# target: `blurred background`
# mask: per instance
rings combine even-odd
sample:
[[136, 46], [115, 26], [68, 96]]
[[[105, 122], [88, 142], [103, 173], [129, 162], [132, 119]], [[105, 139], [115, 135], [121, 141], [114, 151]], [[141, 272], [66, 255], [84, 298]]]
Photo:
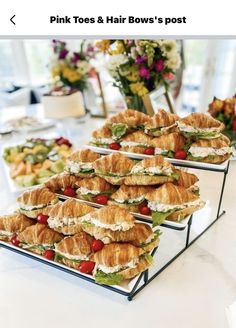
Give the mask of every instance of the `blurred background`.
[[[223, 99], [234, 95], [236, 88], [236, 40], [185, 40], [181, 41], [181, 52], [182, 62], [177, 84], [172, 92], [175, 103], [175, 109], [178, 114], [196, 111], [206, 111], [214, 96]], [[50, 83], [51, 75], [49, 67], [52, 57], [52, 40], [0, 40], [0, 110], [6, 107], [19, 106], [40, 103], [46, 86]], [[102, 64], [103, 61], [101, 53], [96, 59], [93, 59], [95, 66], [99, 66], [101, 76], [105, 100], [109, 107], [119, 106], [122, 98], [118, 90], [112, 86], [112, 79]], [[80, 47], [81, 40], [66, 40], [67, 47], [75, 51]]]

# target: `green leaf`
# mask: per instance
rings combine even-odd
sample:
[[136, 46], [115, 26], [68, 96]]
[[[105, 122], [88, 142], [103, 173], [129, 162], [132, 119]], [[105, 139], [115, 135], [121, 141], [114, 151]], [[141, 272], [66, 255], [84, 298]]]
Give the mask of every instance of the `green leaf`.
[[94, 171], [94, 169], [81, 169], [80, 172], [83, 173], [93, 173]]
[[113, 124], [111, 128], [112, 134], [112, 135], [116, 137], [116, 139], [118, 139], [122, 137], [126, 132], [128, 128], [129, 127], [125, 124], [121, 123], [116, 123], [118, 124]]
[[92, 223], [88, 221], [84, 221], [83, 223], [82, 221], [82, 226], [86, 228], [87, 227], [88, 228], [96, 226]]
[[170, 174], [172, 175], [170, 176], [176, 180], [178, 180], [180, 176], [180, 175], [176, 173], [172, 173], [174, 174]]
[[152, 211], [152, 213], [153, 227], [154, 227], [158, 225], [161, 225], [168, 216], [172, 213], [173, 213], [173, 211], [163, 212], [158, 212]]
[[146, 254], [142, 255], [146, 258], [145, 259], [149, 262], [150, 266], [153, 262], [154, 261], [152, 256], [149, 254]]
[[101, 284], [112, 285], [116, 285], [120, 284], [123, 280], [124, 278], [120, 275], [116, 273], [111, 273], [107, 274], [99, 270], [98, 270], [95, 276], [95, 279], [96, 283]]

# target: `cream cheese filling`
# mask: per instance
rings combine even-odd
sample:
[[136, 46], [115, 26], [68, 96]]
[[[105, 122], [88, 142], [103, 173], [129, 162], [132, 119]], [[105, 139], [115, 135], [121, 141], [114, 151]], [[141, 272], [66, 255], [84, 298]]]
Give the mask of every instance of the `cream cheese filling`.
[[205, 204], [204, 203], [201, 199], [198, 199], [194, 201], [181, 204], [174, 204], [176, 205], [168, 204], [158, 203], [154, 201], [148, 201], [148, 206], [152, 211], [163, 212], [165, 213], [171, 210], [179, 210], [187, 208], [197, 206], [195, 207], [200, 207]]
[[62, 252], [63, 251], [58, 250], [56, 246], [55, 247], [55, 252], [56, 252], [61, 255], [71, 260], [82, 261], [89, 260], [89, 257], [88, 256], [83, 254], [79, 255], [74, 255]]
[[106, 224], [90, 216], [92, 215], [88, 214], [81, 218], [81, 222], [88, 222], [93, 224], [97, 227], [99, 227], [112, 230], [113, 231], [126, 231], [133, 227], [134, 224], [130, 224], [126, 222], [124, 222], [113, 224]]
[[26, 244], [22, 243], [22, 247], [23, 249], [27, 249], [38, 246], [42, 246], [46, 248], [49, 247], [49, 248], [53, 246], [53, 244], [39, 244], [41, 245], [37, 244]]
[[92, 163], [88, 162], [80, 162], [68, 161], [66, 166], [68, 170], [70, 170], [71, 173], [77, 173], [81, 171], [82, 170], [92, 170], [93, 168], [93, 167]]
[[91, 140], [91, 144], [92, 143], [98, 144], [97, 143], [103, 144], [107, 144], [114, 143], [114, 140], [111, 138], [92, 138]]
[[190, 146], [189, 153], [194, 157], [206, 157], [210, 155], [217, 155], [221, 156], [230, 153], [232, 153], [232, 148], [230, 147], [223, 147], [218, 149], [210, 147], [196, 147], [192, 146], [191, 148]]
[[138, 166], [134, 166], [131, 171], [131, 174], [143, 173], [148, 173], [156, 175], [161, 174], [169, 175], [173, 174], [173, 172], [171, 168], [159, 167], [149, 167], [145, 168], [137, 165]]
[[32, 205], [28, 205], [21, 203], [19, 203], [20, 208], [24, 210], [30, 211], [32, 210], [39, 209], [43, 208], [47, 206], [47, 204]]
[[163, 149], [156, 147], [155, 146], [154, 151], [155, 155], [159, 155], [167, 152], [169, 151], [167, 149]]
[[53, 229], [53, 228], [57, 228], [62, 227], [69, 226], [81, 223], [80, 217], [68, 218], [49, 217], [47, 222], [48, 222], [49, 227]]
[[153, 131], [154, 133], [159, 131], [163, 132], [167, 131], [172, 128], [176, 126], [176, 123], [173, 124], [169, 126], [163, 127], [157, 128], [159, 127], [154, 128], [156, 127], [149, 127], [145, 128], [145, 133], [147, 133], [151, 131], [149, 130], [158, 129], [155, 131]]
[[9, 236], [10, 237], [14, 235], [14, 233], [12, 232], [7, 231], [3, 230], [0, 230], [0, 235], [5, 236]]
[[123, 141], [119, 144], [123, 147], [127, 146], [130, 147], [141, 146], [148, 147], [148, 145], [149, 144], [145, 143], [130, 141]]
[[136, 198], [130, 199], [124, 199], [126, 200], [122, 199], [112, 199], [116, 202], [122, 204], [125, 202], [128, 202], [126, 203], [131, 204], [143, 201], [145, 198], [145, 196], [143, 195], [141, 196]]
[[131, 261], [124, 265], [117, 265], [112, 267], [108, 267], [104, 265], [98, 264], [97, 268], [105, 273], [110, 274], [108, 273], [113, 273], [123, 270], [121, 269], [135, 268], [139, 260], [139, 258], [135, 258], [131, 260]]
[[97, 195], [101, 192], [97, 190], [90, 190], [84, 187], [81, 187], [76, 190], [82, 195], [85, 195], [90, 194]]
[[220, 129], [216, 127], [208, 128], [199, 128], [184, 124], [185, 123], [177, 122], [177, 124], [180, 130], [184, 132], [191, 132], [195, 133], [202, 132], [221, 132], [218, 130]]

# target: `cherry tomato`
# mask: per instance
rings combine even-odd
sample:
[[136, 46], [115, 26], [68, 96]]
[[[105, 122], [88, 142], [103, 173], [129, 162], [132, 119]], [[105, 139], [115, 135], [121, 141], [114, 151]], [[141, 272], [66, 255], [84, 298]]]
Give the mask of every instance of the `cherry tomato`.
[[45, 250], [45, 252], [43, 254], [44, 257], [49, 260], [54, 260], [55, 252], [53, 250], [47, 249], [49, 250]]
[[151, 214], [151, 210], [146, 206], [142, 206], [144, 207], [140, 207], [139, 210], [142, 215], [150, 215]]
[[95, 198], [95, 202], [102, 205], [106, 205], [108, 201], [109, 197], [105, 195], [97, 195]]
[[174, 158], [176, 159], [185, 160], [187, 157], [187, 153], [183, 150], [177, 150], [175, 153]]
[[56, 137], [55, 141], [57, 144], [58, 145], [63, 145], [63, 144], [68, 146], [69, 147], [73, 146], [72, 145], [71, 143], [68, 139], [61, 137], [57, 138]]
[[47, 224], [47, 219], [48, 221], [49, 216], [45, 215], [40, 213], [39, 215], [38, 213], [37, 220], [38, 222], [42, 224]]
[[235, 117], [232, 123], [232, 130], [235, 131], [236, 131], [236, 119]]
[[155, 154], [155, 150], [154, 147], [149, 147], [144, 150], [144, 154], [149, 155], [154, 155]]
[[100, 240], [98, 240], [94, 239], [92, 243], [92, 249], [95, 253], [96, 252], [100, 250], [104, 247], [104, 243]]
[[72, 187], [69, 186], [65, 188], [63, 192], [63, 195], [70, 197], [75, 197], [76, 196], [76, 192], [75, 191]]
[[81, 273], [92, 274], [92, 272], [95, 266], [95, 262], [91, 261], [82, 261], [79, 265], [78, 269]]
[[121, 147], [119, 143], [111, 143], [110, 145], [109, 143], [109, 148], [113, 150], [119, 150]]
[[20, 242], [17, 238], [17, 236], [13, 236], [10, 241], [11, 241], [11, 243], [15, 246], [19, 246]]

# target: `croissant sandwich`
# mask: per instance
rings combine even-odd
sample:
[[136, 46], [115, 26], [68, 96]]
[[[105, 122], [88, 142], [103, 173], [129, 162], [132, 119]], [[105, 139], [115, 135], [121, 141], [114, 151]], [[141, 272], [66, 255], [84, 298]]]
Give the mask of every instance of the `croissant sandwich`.
[[164, 111], [166, 110], [160, 109], [155, 115], [151, 117], [149, 121], [145, 124], [145, 130], [144, 128], [145, 133], [146, 133], [153, 136], [161, 136], [161, 135], [170, 133], [175, 131], [177, 126], [176, 121], [178, 120], [178, 116], [174, 114]]
[[114, 185], [119, 185], [123, 183], [125, 176], [129, 174], [131, 170], [134, 165], [134, 162], [130, 159], [119, 153], [113, 153], [113, 154], [106, 156], [102, 157], [102, 158], [95, 161], [93, 166], [94, 166], [95, 171], [96, 175], [97, 175], [103, 178], [108, 182]]
[[108, 145], [114, 142], [114, 141], [112, 138], [112, 133], [109, 127], [107, 126], [103, 126], [103, 127], [94, 131], [93, 130], [92, 137], [90, 140], [90, 144], [99, 147], [107, 148], [110, 146]]
[[137, 131], [133, 132], [124, 137], [120, 143], [120, 144], [122, 148], [120, 149], [121, 151], [134, 152], [134, 149], [137, 148], [139, 149], [140, 147], [140, 151], [137, 152], [139, 153], [143, 153], [145, 149], [149, 147], [152, 139], [152, 137], [145, 134], [144, 132], [140, 131]]
[[10, 241], [13, 236], [21, 232], [27, 228], [28, 227], [34, 224], [33, 220], [29, 219], [25, 215], [17, 213], [13, 213], [15, 214], [3, 215], [5, 216], [0, 216], [0, 240], [6, 241]]
[[224, 126], [225, 127], [223, 123], [215, 119], [211, 116], [209, 114], [197, 113], [192, 113], [186, 117], [178, 120], [177, 123], [179, 130], [187, 137], [199, 139], [208, 139], [217, 138], [220, 136], [220, 132], [224, 130]]
[[89, 256], [91, 255], [92, 251], [91, 245], [92, 245], [93, 238], [89, 235], [82, 231], [74, 235], [75, 236], [66, 237], [61, 241], [59, 243], [55, 244], [55, 261], [63, 264], [70, 267], [77, 269], [81, 261], [84, 261], [89, 260]]
[[36, 188], [26, 191], [21, 195], [17, 198], [18, 204], [19, 202], [19, 212], [31, 218], [35, 218], [48, 206], [54, 205], [58, 202], [58, 198], [53, 192], [48, 189], [44, 187], [38, 187], [40, 188]]
[[199, 180], [197, 176], [194, 174], [184, 171], [180, 169], [175, 169], [175, 174], [176, 172], [179, 176], [178, 180], [175, 181], [175, 184], [179, 186], [181, 186], [191, 191], [197, 195], [199, 195], [199, 188], [196, 184]]
[[84, 230], [87, 226], [92, 227], [90, 226], [95, 227], [109, 229], [113, 231], [125, 231], [131, 229], [134, 225], [134, 217], [125, 209], [118, 206], [112, 205], [110, 205], [105, 207], [101, 208], [82, 217], [81, 218], [82, 226]]
[[229, 140], [226, 136], [222, 136], [223, 137], [208, 140], [200, 139], [195, 142], [191, 144], [191, 146], [188, 150], [188, 154], [187, 158], [188, 160], [199, 161], [207, 163], [210, 163], [219, 164], [230, 158], [230, 157], [232, 153], [232, 149], [229, 145]]
[[118, 140], [126, 134], [127, 132], [142, 128], [143, 128], [144, 124], [149, 120], [149, 116], [145, 114], [135, 110], [129, 109], [127, 109], [113, 116], [109, 119], [107, 120], [106, 125], [110, 127], [112, 134], [112, 136], [114, 140]]
[[119, 189], [111, 195], [110, 199], [107, 204], [112, 204], [120, 206], [128, 209], [129, 211], [134, 212], [138, 212], [139, 205], [143, 203], [145, 200], [145, 195], [152, 190], [153, 190], [153, 188], [148, 186], [133, 186], [121, 185]]
[[144, 271], [148, 269], [152, 263], [152, 257], [144, 252], [143, 248], [139, 248], [127, 243], [122, 244], [118, 243], [112, 243], [103, 247], [103, 249], [95, 253], [92, 258], [96, 264], [94, 272], [95, 279], [97, 283], [101, 284], [114, 285], [120, 284], [123, 280], [130, 279], [134, 277]]
[[62, 240], [63, 236], [57, 232], [49, 228], [47, 225], [38, 223], [37, 224], [27, 227], [23, 232], [19, 233], [17, 238], [20, 242], [20, 246], [24, 249], [26, 249], [35, 253], [40, 254], [42, 255], [46, 250], [50, 249], [54, 249], [54, 244]]
[[162, 184], [169, 181], [173, 181], [178, 179], [178, 175], [174, 171], [174, 167], [161, 156], [157, 155], [143, 160], [136, 164], [131, 170], [130, 176], [126, 176], [124, 183], [127, 185], [151, 185]]
[[184, 149], [186, 143], [186, 139], [179, 133], [175, 132], [169, 134], [163, 135], [159, 137], [153, 138], [151, 142], [151, 145], [154, 149], [155, 154], [157, 155], [161, 155], [167, 157], [173, 158], [177, 150], [181, 150]]
[[63, 194], [66, 188], [71, 187], [69, 188], [76, 189], [77, 185], [77, 184], [80, 180], [81, 182], [81, 178], [71, 175], [67, 173], [61, 173], [52, 177], [46, 182], [44, 183], [45, 187], [52, 191], [52, 192], [61, 193]]
[[49, 216], [47, 223], [48, 222], [49, 227], [65, 235], [73, 235], [82, 230], [81, 225], [81, 217], [95, 210], [94, 208], [73, 199], [69, 199], [64, 202], [60, 202], [44, 211], [44, 215], [45, 214]]
[[70, 173], [79, 177], [93, 177], [94, 173], [93, 162], [101, 157], [100, 155], [96, 153], [89, 149], [83, 149], [85, 150], [80, 150], [73, 153], [67, 158], [66, 167], [66, 171]]
[[113, 231], [110, 229], [98, 227], [90, 225], [84, 225], [83, 230], [96, 239], [101, 241], [105, 244], [109, 244], [113, 242], [128, 242], [133, 245], [138, 247], [142, 247], [147, 253], [151, 251], [158, 246], [159, 242], [160, 231], [158, 230], [154, 232], [151, 227], [147, 224], [143, 223], [135, 223], [133, 227], [128, 230], [124, 231]]
[[203, 201], [197, 196], [183, 187], [175, 185], [171, 183], [166, 183], [159, 188], [154, 191], [152, 191], [145, 196], [148, 202], [148, 206], [152, 212], [153, 226], [159, 225], [166, 219], [168, 220], [179, 221], [190, 215], [204, 206], [205, 202]]
[[77, 183], [77, 188], [78, 188], [76, 192], [78, 196], [76, 196], [80, 199], [81, 199], [89, 201], [96, 202], [96, 196], [104, 195], [108, 196], [112, 194], [115, 190], [113, 185], [112, 185], [104, 179], [98, 176], [97, 176], [93, 178], [86, 178], [82, 180]]

